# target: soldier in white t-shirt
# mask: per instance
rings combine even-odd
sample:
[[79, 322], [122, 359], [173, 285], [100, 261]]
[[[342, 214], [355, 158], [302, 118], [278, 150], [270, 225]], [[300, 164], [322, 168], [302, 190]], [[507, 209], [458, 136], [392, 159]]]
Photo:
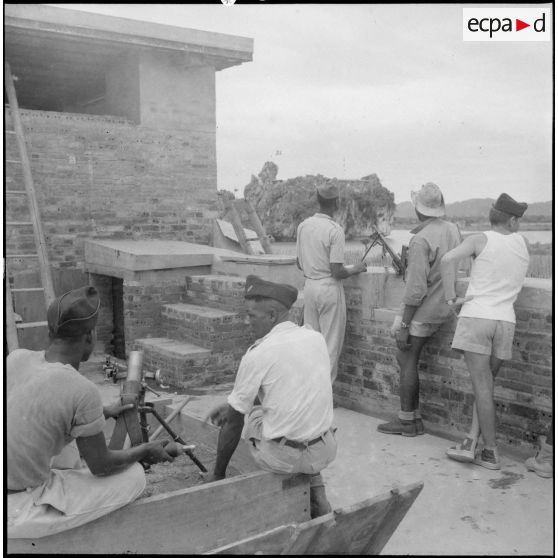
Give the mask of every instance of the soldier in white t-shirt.
[[262, 469], [281, 474], [303, 473], [310, 475], [310, 503], [312, 517], [323, 515], [331, 509], [326, 497], [324, 484], [320, 472], [336, 457], [337, 445], [332, 431], [333, 403], [329, 358], [324, 336], [307, 326], [301, 327], [289, 321], [289, 309], [297, 298], [298, 292], [293, 286], [266, 281], [250, 274], [246, 280], [245, 296], [248, 309], [247, 320], [257, 339], [242, 358], [236, 377], [233, 389], [226, 402], [213, 409], [207, 417], [215, 424], [221, 426], [214, 472], [205, 477], [206, 482], [223, 479], [229, 462], [237, 446], [244, 427], [244, 438], [250, 441], [250, 450], [256, 462]]
[[[496, 421], [494, 399], [494, 380], [503, 361], [511, 358], [515, 324], [514, 303], [523, 285], [529, 263], [529, 256], [525, 238], [519, 234], [520, 219], [527, 208], [527, 203], [518, 203], [504, 192], [497, 200], [489, 212], [491, 230], [469, 236], [457, 247], [445, 254], [442, 259], [442, 277], [446, 300], [449, 306], [462, 306], [451, 348], [462, 351], [471, 377], [475, 398], [471, 428], [466, 438], [459, 446], [450, 448], [446, 452], [451, 459], [478, 464], [489, 469], [501, 469], [500, 461], [496, 445]], [[470, 256], [474, 257], [466, 297], [455, 297], [455, 262]], [[477, 454], [476, 450], [480, 433], [484, 443], [482, 451]]]
[[305, 276], [304, 297], [304, 323], [323, 334], [327, 345], [331, 363], [331, 383], [336, 379], [338, 361], [344, 340], [346, 324], [346, 307], [344, 290], [342, 280], [350, 276], [366, 271], [366, 265], [363, 261], [351, 266], [344, 266], [345, 236], [343, 228], [332, 219], [339, 206], [339, 192], [335, 184], [330, 182], [317, 187], [317, 197], [320, 207], [320, 211], [302, 222], [297, 228], [297, 264]]

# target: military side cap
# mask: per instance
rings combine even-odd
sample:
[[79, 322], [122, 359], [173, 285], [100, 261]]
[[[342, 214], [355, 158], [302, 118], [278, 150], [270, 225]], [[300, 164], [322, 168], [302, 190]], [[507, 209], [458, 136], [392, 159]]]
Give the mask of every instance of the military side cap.
[[493, 206], [493, 208], [504, 213], [517, 217], [522, 217], [528, 206], [528, 204], [523, 202], [517, 202], [506, 193], [502, 193], [496, 201]]
[[264, 280], [255, 275], [248, 275], [246, 279], [245, 288], [245, 298], [248, 299], [256, 297], [261, 297], [273, 299], [278, 301], [289, 309], [296, 300], [298, 296], [298, 290], [294, 287], [288, 284], [282, 284]]
[[80, 288], [66, 292], [51, 303], [47, 311], [47, 318], [49, 329], [53, 334], [64, 337], [77, 337], [89, 332], [95, 327], [100, 306], [100, 300], [97, 289], [91, 286], [85, 286]]
[[317, 187], [317, 191], [322, 198], [327, 199], [334, 199], [339, 197], [339, 189], [333, 182], [328, 182]]

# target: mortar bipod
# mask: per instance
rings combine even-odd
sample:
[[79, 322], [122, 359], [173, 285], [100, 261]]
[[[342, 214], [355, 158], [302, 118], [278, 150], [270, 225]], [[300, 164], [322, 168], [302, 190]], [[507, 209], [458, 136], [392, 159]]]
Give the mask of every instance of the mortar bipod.
[[[176, 433], [171, 428], [155, 409], [153, 403], [145, 401], [146, 390], [150, 391], [160, 398], [160, 394], [147, 386], [142, 377], [142, 367], [143, 353], [139, 351], [131, 351], [128, 363], [127, 379], [122, 383], [121, 392], [121, 405], [133, 403], [135, 408], [124, 410], [118, 417], [109, 444], [109, 449], [122, 449], [127, 436], [129, 436], [131, 445], [135, 446], [149, 441], [149, 426], [147, 422], [147, 413], [152, 414], [176, 443], [187, 446], [186, 442]], [[197, 466], [202, 472], [207, 472], [206, 468], [197, 458], [190, 449], [186, 447], [182, 450]], [[150, 468], [144, 464], [144, 468]]]

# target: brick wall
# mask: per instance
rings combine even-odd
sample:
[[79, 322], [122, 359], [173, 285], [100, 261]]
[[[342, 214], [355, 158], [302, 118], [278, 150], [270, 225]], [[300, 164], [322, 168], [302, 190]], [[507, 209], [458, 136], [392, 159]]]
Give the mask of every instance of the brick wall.
[[[553, 366], [552, 336], [553, 312], [550, 281], [527, 280], [515, 306], [517, 320], [512, 359], [503, 364], [496, 379], [495, 390], [499, 442], [520, 450], [529, 448], [539, 435], [546, 432], [552, 415], [552, 392]], [[395, 315], [394, 309], [380, 308], [370, 284], [379, 281], [367, 274], [345, 281], [348, 321], [344, 349], [340, 359], [339, 373], [334, 388], [336, 398], [340, 404], [372, 415], [385, 416], [396, 413], [399, 408], [399, 371], [396, 361], [396, 346], [388, 331]], [[420, 410], [431, 431], [452, 435], [468, 431], [472, 414], [473, 396], [470, 378], [462, 356], [451, 349], [456, 320], [452, 318], [425, 346], [419, 366], [421, 384]], [[392, 288], [401, 291], [400, 280], [391, 276], [390, 283]], [[459, 288], [466, 288], [463, 281]]]
[[[212, 221], [217, 214], [215, 142], [215, 130], [184, 129], [174, 130], [136, 125], [122, 118], [76, 114], [22, 110], [21, 114], [26, 136], [27, 147], [51, 264], [54, 268], [83, 269], [83, 243], [85, 238], [157, 238], [188, 241], [205, 244], [211, 243]], [[20, 226], [8, 231], [6, 242], [10, 252], [34, 251], [31, 227]], [[25, 198], [10, 196], [5, 203], [7, 220], [29, 220]], [[20, 164], [10, 163], [6, 165], [6, 190], [24, 189]], [[18, 161], [17, 143], [13, 134], [6, 134], [6, 159]], [[6, 110], [6, 128], [11, 130], [10, 113]], [[214, 109], [214, 104], [209, 104], [207, 110]], [[21, 266], [28, 267], [28, 262], [21, 262]]]

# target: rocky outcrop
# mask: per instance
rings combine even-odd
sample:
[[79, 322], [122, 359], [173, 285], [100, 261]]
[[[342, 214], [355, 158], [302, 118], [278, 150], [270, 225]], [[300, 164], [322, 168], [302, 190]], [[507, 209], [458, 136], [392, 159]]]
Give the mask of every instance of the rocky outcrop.
[[253, 175], [251, 181], [244, 189], [244, 196], [254, 207], [267, 233], [277, 241], [295, 241], [298, 224], [319, 210], [316, 195], [317, 185], [330, 181], [336, 182], [340, 192], [340, 208], [335, 217], [336, 221], [343, 226], [347, 239], [370, 236], [375, 228], [384, 234], [389, 234], [395, 210], [394, 194], [382, 186], [376, 174], [368, 175], [359, 180], [348, 180], [330, 179], [321, 175], [310, 175], [283, 180], [277, 180], [278, 166], [272, 162], [266, 162], [257, 177]]

